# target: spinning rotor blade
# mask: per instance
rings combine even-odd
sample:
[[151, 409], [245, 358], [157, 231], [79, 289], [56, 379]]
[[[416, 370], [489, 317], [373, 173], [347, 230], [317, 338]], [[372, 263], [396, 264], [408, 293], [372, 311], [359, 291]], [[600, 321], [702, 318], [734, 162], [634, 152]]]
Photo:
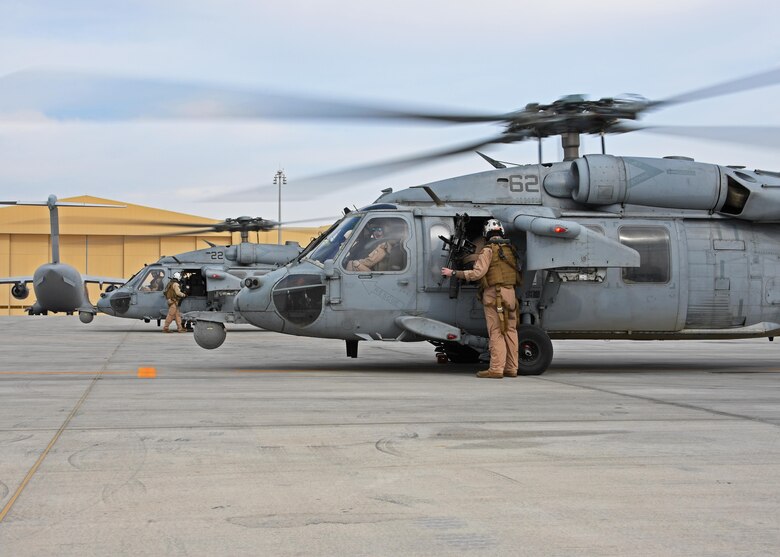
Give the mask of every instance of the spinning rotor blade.
[[641, 131], [659, 134], [686, 137], [732, 143], [741, 143], [768, 148], [775, 148], [780, 147], [780, 127], [776, 126], [660, 126], [624, 126], [616, 127], [614, 131], [621, 132]]
[[[212, 225], [203, 222], [199, 223], [176, 222], [156, 221], [145, 221], [139, 220], [134, 222], [139, 225], [160, 226], [176, 227], [187, 228], [199, 228], [213, 226], [220, 224], [220, 222], [216, 222]], [[213, 231], [213, 227], [209, 229]]]
[[0, 77], [0, 114], [19, 115], [41, 113], [53, 119], [110, 121], [140, 119], [269, 119], [282, 118], [392, 120], [416, 120], [451, 123], [494, 122], [505, 119], [506, 115], [498, 115], [420, 111], [366, 104], [315, 98], [193, 82], [105, 76], [100, 75], [51, 71], [23, 71]]
[[[56, 201], [53, 206], [62, 207], [79, 207], [102, 208], [126, 208], [126, 205], [104, 204], [73, 202], [66, 202]], [[51, 204], [47, 201], [0, 201], [0, 205], [29, 206], [48, 206]]]
[[[190, 235], [198, 235], [213, 234], [218, 232], [211, 228], [203, 228], [201, 229], [197, 229], [171, 233], [158, 235], [161, 237], [170, 237]], [[224, 232], [230, 232], [228, 231], [221, 231]]]
[[172, 223], [168, 222], [146, 223], [144, 224], [154, 224], [160, 226], [167, 226], [188, 228], [192, 229], [161, 235], [165, 237], [221, 233], [266, 232], [275, 230], [289, 225], [319, 221], [325, 221], [332, 222], [340, 217], [326, 217], [310, 218], [280, 223], [259, 218], [241, 222], [235, 219], [229, 222], [225, 221], [218, 222], [211, 226], [205, 226], [201, 223], [196, 224], [188, 223]]
[[[476, 150], [494, 143], [510, 143], [538, 137], [635, 131], [642, 129], [652, 132], [775, 146], [776, 139], [772, 128], [676, 128], [664, 126], [633, 127], [620, 122], [633, 121], [648, 110], [725, 95], [780, 83], [780, 68], [653, 101], [641, 98], [607, 98], [591, 101], [580, 95], [570, 95], [548, 104], [530, 103], [520, 110], [495, 114], [409, 109], [375, 104], [313, 98], [203, 83], [157, 79], [128, 78], [68, 72], [36, 71], [19, 72], [0, 78], [0, 119], [5, 115], [23, 115], [31, 112], [57, 119], [107, 120], [156, 119], [202, 119], [243, 120], [280, 118], [409, 121], [452, 123], [504, 123], [504, 132], [487, 139], [404, 158], [353, 167], [297, 180], [287, 193], [300, 196], [307, 187], [324, 186], [337, 189], [350, 186], [355, 182], [396, 172], [436, 160]], [[271, 186], [231, 192], [238, 195], [250, 195], [272, 190]], [[219, 226], [218, 231], [241, 231], [235, 224]], [[256, 223], [242, 230], [270, 230]], [[224, 202], [228, 196], [223, 195], [206, 199]], [[205, 226], [200, 222], [192, 228]]]
[[[521, 134], [515, 134], [517, 139], [513, 139], [509, 136], [503, 134], [475, 142], [442, 150], [429, 152], [421, 155], [353, 167], [304, 178], [295, 181], [294, 188], [299, 190], [316, 186], [320, 188], [329, 187], [329, 192], [349, 187], [362, 180], [398, 172], [418, 165], [478, 149], [487, 145], [529, 138]], [[268, 192], [275, 191], [275, 186], [265, 186], [233, 192], [229, 196], [255, 194], [263, 191]], [[225, 201], [227, 196], [221, 195], [217, 198], [208, 198], [204, 201]]]
[[279, 223], [277, 227], [283, 228], [283, 227], [294, 224], [299, 224], [317, 222], [321, 222], [325, 221], [330, 223], [342, 217], [340, 216], [332, 216], [314, 218], [310, 218], [298, 220], [291, 221], [287, 221]]
[[662, 107], [707, 99], [760, 88], [773, 85], [780, 83], [780, 68], [776, 68], [768, 71], [702, 88], [668, 98], [664, 100], [652, 102], [651, 105], [652, 108]]

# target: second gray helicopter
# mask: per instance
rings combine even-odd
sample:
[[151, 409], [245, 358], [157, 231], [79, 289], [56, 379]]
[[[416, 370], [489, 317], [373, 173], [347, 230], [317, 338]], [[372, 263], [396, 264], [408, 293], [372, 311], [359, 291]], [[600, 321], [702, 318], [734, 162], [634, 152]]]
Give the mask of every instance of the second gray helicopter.
[[248, 232], [272, 230], [278, 226], [276, 222], [254, 217], [243, 216], [235, 219], [228, 219], [205, 228], [202, 224], [192, 225], [186, 223], [174, 225], [191, 228], [198, 225], [199, 231], [188, 230], [180, 234], [209, 231], [224, 232], [241, 232], [241, 244], [221, 246], [209, 242], [208, 248], [160, 258], [157, 262], [147, 265], [136, 273], [122, 286], [102, 294], [97, 304], [98, 311], [117, 317], [161, 322], [168, 310], [163, 291], [175, 272], [180, 272], [183, 290], [188, 296], [181, 302], [181, 311], [185, 316], [185, 325], [207, 312], [210, 319], [224, 323], [240, 323], [245, 322], [233, 312], [233, 300], [246, 278], [262, 275], [297, 257], [303, 251], [298, 242], [288, 242], [282, 245], [249, 243]]

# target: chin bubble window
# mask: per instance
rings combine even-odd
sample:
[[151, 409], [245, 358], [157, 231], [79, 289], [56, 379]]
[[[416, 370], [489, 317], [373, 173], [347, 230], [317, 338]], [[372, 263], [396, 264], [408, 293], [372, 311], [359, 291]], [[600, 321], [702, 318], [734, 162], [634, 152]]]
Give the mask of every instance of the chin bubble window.
[[320, 275], [301, 274], [297, 275], [293, 274], [285, 277], [276, 284], [273, 291], [273, 301], [277, 311], [283, 318], [293, 324], [300, 326], [305, 326], [314, 322], [322, 311], [325, 288]]

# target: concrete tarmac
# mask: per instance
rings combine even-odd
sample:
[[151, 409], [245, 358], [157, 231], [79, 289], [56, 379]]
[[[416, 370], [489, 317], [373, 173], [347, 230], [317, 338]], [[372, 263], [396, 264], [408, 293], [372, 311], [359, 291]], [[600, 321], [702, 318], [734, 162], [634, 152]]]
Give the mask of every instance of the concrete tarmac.
[[[359, 359], [346, 359], [344, 342], [284, 336], [247, 327], [233, 327], [221, 349], [205, 351], [188, 335], [162, 334], [155, 325], [101, 317], [86, 326], [75, 317], [1, 317], [0, 328], [0, 556], [209, 555], [331, 555], [776, 556], [780, 548], [780, 345], [763, 340], [702, 342], [555, 341], [556, 355], [550, 370], [541, 377], [494, 380], [475, 379], [473, 366], [436, 364], [429, 344], [361, 343]], [[155, 367], [156, 377], [138, 378], [138, 367]]]

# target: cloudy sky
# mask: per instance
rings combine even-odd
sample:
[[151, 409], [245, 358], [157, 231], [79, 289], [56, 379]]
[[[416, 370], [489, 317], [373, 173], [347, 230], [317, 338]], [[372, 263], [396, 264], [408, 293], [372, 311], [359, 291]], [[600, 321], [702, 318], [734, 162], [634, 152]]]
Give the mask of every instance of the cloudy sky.
[[[0, 0], [0, 76], [37, 68], [159, 79], [401, 107], [498, 113], [518, 109], [530, 102], [548, 103], [566, 94], [587, 94], [592, 98], [632, 93], [656, 99], [780, 67], [779, 6], [762, 0], [655, 0], [651, 2], [600, 0], [595, 2], [504, 0], [335, 0], [325, 1], [207, 0], [71, 1]], [[64, 121], [31, 112], [0, 115], [0, 192], [5, 199], [43, 199], [51, 192], [63, 197], [88, 194], [216, 218], [246, 214], [276, 219], [276, 194], [268, 189], [278, 168], [284, 169], [289, 181], [283, 196], [283, 221], [339, 215], [342, 207], [369, 204], [385, 186], [399, 188], [490, 168], [473, 153], [360, 182], [350, 180], [323, 188], [296, 188], [296, 182], [307, 176], [469, 142], [501, 131], [489, 125], [438, 125], [242, 119]], [[724, 143], [637, 133], [608, 138], [607, 149], [613, 154], [647, 156], [686, 155], [707, 162], [780, 170], [780, 144]], [[779, 85], [763, 89], [671, 108], [646, 116], [645, 124], [780, 126]], [[535, 143], [493, 147], [487, 152], [498, 159], [520, 163], [536, 163]], [[561, 155], [556, 139], [544, 142], [545, 160], [558, 160]], [[597, 140], [583, 138], [584, 152], [597, 152]], [[252, 195], [232, 193], [257, 188]]]

